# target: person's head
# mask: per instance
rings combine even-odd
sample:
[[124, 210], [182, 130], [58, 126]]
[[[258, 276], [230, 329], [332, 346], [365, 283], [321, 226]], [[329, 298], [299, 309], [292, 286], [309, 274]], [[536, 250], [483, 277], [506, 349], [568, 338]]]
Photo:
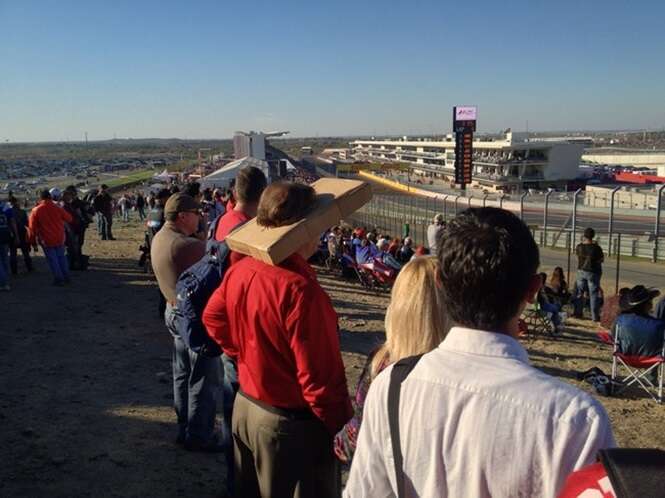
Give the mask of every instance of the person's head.
[[191, 182], [186, 184], [183, 190], [183, 193], [190, 196], [198, 202], [201, 194], [200, 189], [200, 184], [197, 182]]
[[20, 203], [18, 199], [14, 196], [12, 194], [8, 199], [9, 204], [13, 207], [20, 207]]
[[49, 190], [52, 199], [57, 202], [61, 199], [62, 195], [62, 193], [60, 189], [56, 187], [54, 187]]
[[585, 229], [583, 234], [583, 238], [588, 241], [593, 241], [593, 240], [595, 236], [595, 231], [593, 228], [589, 227]]
[[544, 287], [546, 285], [547, 281], [547, 274], [544, 272], [540, 272], [538, 275], [540, 279], [541, 285], [541, 287]]
[[46, 189], [45, 189], [40, 192], [40, 200], [44, 201], [46, 200], [50, 200], [51, 198], [51, 193]]
[[62, 199], [64, 203], [68, 204], [72, 202], [74, 198], [74, 196], [70, 190], [64, 190], [62, 194]]
[[563, 281], [565, 280], [564, 276], [564, 272], [562, 267], [557, 266], [557, 267], [554, 268], [553, 273], [553, 277], [556, 277], [559, 281]]
[[220, 201], [223, 197], [223, 191], [220, 189], [215, 189], [213, 193], [213, 196], [215, 200]]
[[444, 218], [443, 214], [436, 214], [433, 220], [434, 224], [441, 225], [444, 223]]
[[426, 247], [422, 245], [418, 245], [414, 251], [414, 256], [419, 257], [429, 255], [429, 251]]
[[235, 190], [235, 199], [246, 207], [252, 207], [256, 208], [263, 192], [267, 186], [267, 181], [265, 175], [261, 169], [251, 166], [241, 168], [236, 177]]
[[425, 353], [434, 349], [442, 342], [449, 329], [449, 322], [445, 309], [444, 298], [437, 280], [437, 259], [433, 257], [423, 257], [415, 259], [404, 266], [397, 277], [391, 292], [391, 298], [385, 317], [386, 343], [375, 356], [372, 365], [372, 375], [378, 374], [378, 367], [385, 357], [391, 363], [409, 356]]
[[412, 239], [409, 237], [405, 237], [403, 245], [408, 248], [410, 248], [412, 245]]
[[105, 184], [102, 184], [99, 188], [100, 192], [105, 192], [108, 188], [109, 187]]
[[641, 315], [647, 315], [653, 310], [653, 299], [660, 295], [660, 291], [654, 288], [647, 288], [643, 285], [637, 285], [632, 288], [627, 290], [620, 298], [620, 309], [625, 313], [633, 313]]
[[380, 240], [377, 246], [378, 249], [383, 252], [387, 252], [390, 244], [388, 240], [384, 238]]
[[71, 194], [72, 198], [75, 198], [77, 195], [77, 190], [75, 186], [73, 185], [69, 185], [65, 188], [64, 192], [68, 192]]
[[[257, 210], [256, 222], [260, 226], [273, 228], [290, 225], [306, 217], [316, 204], [316, 194], [312, 186], [291, 182], [277, 182], [268, 186], [261, 195]], [[318, 235], [301, 247], [297, 252], [307, 259], [318, 249]]]
[[450, 317], [457, 325], [488, 331], [516, 333], [518, 319], [527, 302], [531, 302], [540, 286], [540, 277], [536, 274], [539, 264], [539, 251], [527, 226], [514, 214], [499, 208], [468, 208], [447, 224], [438, 253], [440, 269], [441, 284]]
[[188, 195], [183, 193], [178, 193], [170, 196], [166, 202], [164, 210], [165, 220], [174, 224], [177, 230], [184, 234], [189, 235], [196, 233], [199, 224], [200, 210], [200, 205], [195, 199]]
[[165, 188], [160, 190], [159, 190], [157, 194], [155, 199], [158, 205], [164, 206], [171, 195], [171, 191]]

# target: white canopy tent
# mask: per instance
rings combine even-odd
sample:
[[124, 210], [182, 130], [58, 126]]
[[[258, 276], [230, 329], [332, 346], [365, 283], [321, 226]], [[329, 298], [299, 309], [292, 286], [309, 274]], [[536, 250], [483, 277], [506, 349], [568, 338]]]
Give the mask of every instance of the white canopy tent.
[[153, 180], [156, 181], [162, 181], [167, 182], [171, 180], [171, 179], [177, 175], [172, 174], [169, 174], [167, 170], [165, 168], [160, 174], [153, 176]]
[[262, 170], [266, 176], [266, 178], [269, 178], [269, 173], [268, 162], [251, 157], [245, 157], [227, 164], [221, 168], [201, 179], [200, 182], [202, 189], [209, 188], [227, 188], [231, 180], [235, 178], [239, 170], [246, 166], [253, 166]]

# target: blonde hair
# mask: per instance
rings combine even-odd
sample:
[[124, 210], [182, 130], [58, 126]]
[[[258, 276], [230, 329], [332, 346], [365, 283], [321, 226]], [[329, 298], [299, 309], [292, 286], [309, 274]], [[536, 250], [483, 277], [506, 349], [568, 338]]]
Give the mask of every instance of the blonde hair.
[[371, 366], [371, 378], [378, 374], [382, 364], [395, 362], [403, 358], [431, 351], [443, 341], [450, 327], [444, 305], [443, 295], [436, 281], [438, 263], [436, 257], [421, 257], [413, 260], [403, 267], [394, 284], [391, 294], [391, 300], [386, 312], [385, 323], [386, 341], [375, 354]]

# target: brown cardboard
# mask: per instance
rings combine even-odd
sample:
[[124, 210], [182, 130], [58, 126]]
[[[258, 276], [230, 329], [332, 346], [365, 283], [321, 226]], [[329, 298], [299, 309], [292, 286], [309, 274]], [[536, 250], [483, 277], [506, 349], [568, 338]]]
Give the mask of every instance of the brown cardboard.
[[371, 187], [368, 183], [357, 180], [323, 178], [311, 184], [317, 193], [318, 202], [316, 208], [302, 220], [290, 225], [274, 228], [267, 228], [258, 225], [254, 219], [241, 226], [226, 237], [227, 245], [234, 251], [246, 254], [272, 265], [277, 265], [313, 238], [318, 236], [328, 228], [339, 223], [340, 219], [349, 215], [367, 203], [372, 197]]

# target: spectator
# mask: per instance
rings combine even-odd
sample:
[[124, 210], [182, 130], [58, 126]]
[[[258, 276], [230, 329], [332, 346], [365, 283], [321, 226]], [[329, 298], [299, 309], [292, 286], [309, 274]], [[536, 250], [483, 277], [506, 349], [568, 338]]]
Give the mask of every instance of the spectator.
[[10, 246], [12, 246], [14, 241], [18, 239], [18, 234], [12, 208], [10, 205], [0, 200], [0, 291], [10, 291], [9, 280], [9, 274], [10, 270], [9, 257]]
[[[200, 188], [200, 184], [197, 182], [190, 182], [185, 185], [183, 192], [191, 197], [200, 205], [201, 201], [203, 197]], [[199, 224], [197, 228], [195, 233], [191, 234], [193, 236], [202, 240], [206, 240], [207, 236], [207, 224], [206, 220], [201, 216], [199, 219]]]
[[600, 246], [593, 240], [595, 236], [595, 232], [591, 227], [584, 230], [583, 242], [577, 245], [576, 254], [578, 258], [578, 269], [576, 283], [577, 293], [575, 303], [575, 317], [582, 318], [583, 301], [582, 296], [583, 290], [588, 287], [592, 320], [596, 322], [600, 321], [600, 310], [601, 306], [599, 296], [600, 281], [602, 273], [602, 264], [604, 260], [604, 255]]
[[356, 246], [356, 251], [355, 258], [357, 264], [364, 264], [371, 263], [373, 258], [370, 245], [371, 245], [371, 241], [367, 238], [363, 238], [360, 242], [360, 246]]
[[401, 270], [402, 266], [388, 251], [390, 243], [387, 239], [382, 239], [378, 246], [379, 254], [375, 257], [378, 259], [384, 264], [398, 272]]
[[79, 218], [79, 224], [77, 236], [78, 242], [78, 248], [77, 253], [79, 261], [77, 265], [74, 265], [82, 269], [86, 269], [89, 257], [83, 254], [83, 248], [85, 241], [86, 232], [88, 227], [92, 222], [94, 211], [88, 202], [79, 198], [78, 193], [75, 186], [71, 185], [64, 190], [71, 194], [71, 204], [70, 209], [74, 211]]
[[371, 354], [368, 358], [358, 383], [353, 401], [354, 416], [337, 435], [335, 439], [335, 453], [342, 462], [350, 462], [355, 450], [357, 433], [362, 421], [363, 407], [370, 384], [385, 367], [403, 358], [431, 351], [442, 342], [449, 327], [444, 311], [443, 297], [436, 283], [437, 258], [429, 257], [410, 262], [403, 269], [397, 278], [391, 292], [391, 300], [386, 312], [385, 322], [386, 342]]
[[139, 221], [143, 221], [146, 217], [145, 211], [146, 201], [144, 197], [142, 192], [138, 191], [136, 197], [136, 207], [139, 217]]
[[442, 214], [438, 214], [434, 216], [433, 223], [427, 227], [427, 236], [428, 246], [431, 254], [436, 254], [439, 240], [445, 228], [444, 216]]
[[398, 261], [403, 264], [407, 263], [411, 260], [413, 255], [414, 255], [414, 251], [412, 247], [412, 240], [410, 237], [406, 237], [402, 246], [398, 253]]
[[121, 214], [123, 222], [129, 222], [129, 212], [131, 207], [131, 203], [129, 199], [124, 192], [117, 203], [120, 209]]
[[12, 196], [9, 199], [12, 210], [12, 214], [16, 227], [16, 237], [10, 247], [10, 261], [11, 273], [15, 276], [18, 272], [18, 259], [17, 255], [18, 249], [20, 249], [24, 260], [26, 271], [32, 272], [34, 269], [30, 253], [30, 247], [28, 241], [28, 217], [24, 209], [21, 208], [20, 203], [16, 197]]
[[[318, 249], [318, 234], [276, 267], [247, 256], [230, 266], [221, 285], [209, 300], [202, 318], [209, 334], [230, 357], [237, 357], [240, 389], [233, 408], [233, 431], [236, 461], [236, 496], [313, 497], [339, 496], [340, 475], [333, 450], [333, 437], [349, 419], [352, 413], [339, 346], [337, 317], [329, 297], [320, 286], [307, 260]], [[269, 185], [261, 197], [257, 212], [257, 223], [264, 227], [280, 227], [299, 221], [316, 205], [316, 194], [312, 188], [303, 184], [280, 182]]]
[[[423, 356], [402, 384], [399, 411], [400, 440], [396, 442], [404, 456], [404, 496], [556, 496], [570, 472], [594, 461], [597, 450], [615, 445], [608, 418], [599, 401], [569, 384], [558, 381], [529, 365], [526, 351], [517, 340], [519, 318], [527, 303], [532, 301], [540, 286], [538, 249], [527, 226], [510, 212], [495, 208], [472, 208], [463, 212], [447, 225], [438, 253], [440, 268], [439, 281], [449, 317], [455, 324], [439, 347]], [[391, 440], [386, 405], [392, 367], [388, 368], [373, 381], [367, 397], [358, 443], [345, 494], [349, 497], [396, 496]]]
[[555, 267], [551, 276], [549, 286], [546, 287], [547, 295], [548, 299], [561, 307], [569, 302], [570, 294], [562, 267]]
[[561, 318], [560, 314], [562, 306], [550, 298], [551, 293], [546, 285], [547, 279], [547, 273], [540, 273], [539, 276], [541, 280], [541, 286], [537, 294], [537, 301], [540, 309], [546, 313], [550, 313], [552, 323], [554, 327], [554, 332], [555, 334], [560, 332], [561, 322]]
[[[234, 209], [223, 214], [219, 221], [215, 235], [215, 240], [224, 241], [227, 235], [237, 227], [255, 217], [256, 215], [260, 198], [267, 185], [265, 174], [259, 168], [248, 166], [241, 168], [237, 175], [234, 189], [237, 202]], [[234, 484], [234, 477], [231, 423], [234, 402], [238, 388], [237, 358], [224, 353], [221, 357], [224, 373], [223, 387], [224, 399], [224, 419], [223, 432], [224, 441], [227, 445], [227, 462], [228, 466], [227, 477], [227, 488], [232, 491]], [[229, 265], [233, 265], [245, 256], [232, 251], [229, 257]]]
[[619, 351], [626, 355], [659, 356], [662, 352], [665, 329], [665, 321], [654, 318], [650, 315], [653, 308], [653, 299], [661, 294], [655, 288], [647, 288], [642, 285], [636, 285], [623, 295], [620, 305], [621, 312], [614, 322], [613, 335], [617, 342]]
[[394, 238], [391, 242], [389, 246], [388, 251], [393, 257], [397, 259], [398, 257], [398, 252], [401, 246], [401, 242], [399, 238]]
[[166, 300], [165, 323], [174, 340], [173, 375], [174, 405], [178, 422], [178, 435], [175, 441], [191, 451], [218, 452], [224, 451], [214, 432], [216, 405], [215, 393], [219, 388], [219, 380], [221, 373], [220, 361], [218, 357], [211, 357], [196, 353], [188, 348], [178, 334], [174, 322], [176, 310], [176, 282], [181, 273], [204, 256], [206, 243], [190, 236], [198, 227], [200, 205], [191, 197], [185, 194], [175, 194], [170, 197], [164, 208], [165, 224], [154, 237], [151, 247], [151, 258], [154, 271], [161, 292]]
[[[148, 214], [146, 225], [147, 225], [147, 233], [146, 231], [148, 249], [150, 249], [152, 245], [154, 237], [159, 231], [165, 223], [164, 207], [171, 194], [171, 192], [167, 189], [161, 189], [156, 195], [153, 207]], [[166, 301], [162, 293], [159, 292], [158, 312], [160, 317], [163, 317], [166, 310]]]
[[97, 214], [97, 221], [98, 231], [102, 240], [115, 240], [112, 234], [112, 229], [114, 205], [113, 199], [108, 192], [108, 187], [104, 184], [100, 186], [98, 193], [95, 197], [93, 203], [94, 210]]
[[73, 223], [72, 216], [62, 208], [54, 203], [48, 190], [41, 191], [39, 204], [32, 210], [29, 219], [29, 241], [36, 251], [37, 242], [42, 246], [46, 260], [54, 278], [53, 284], [59, 287], [70, 282], [69, 268], [65, 254], [65, 223]]
[[80, 243], [81, 233], [83, 229], [83, 218], [81, 213], [74, 202], [74, 195], [71, 190], [66, 189], [63, 194], [63, 207], [66, 212], [70, 214], [72, 221], [65, 225], [66, 244], [68, 264], [70, 269], [75, 270], [82, 269], [86, 266], [83, 262], [81, 251], [82, 244]]
[[419, 257], [426, 256], [430, 254], [429, 250], [424, 246], [422, 245], [418, 245], [415, 249], [412, 255], [411, 260], [413, 260]]

